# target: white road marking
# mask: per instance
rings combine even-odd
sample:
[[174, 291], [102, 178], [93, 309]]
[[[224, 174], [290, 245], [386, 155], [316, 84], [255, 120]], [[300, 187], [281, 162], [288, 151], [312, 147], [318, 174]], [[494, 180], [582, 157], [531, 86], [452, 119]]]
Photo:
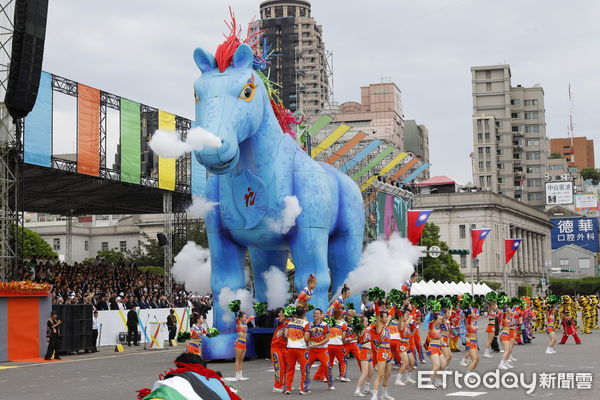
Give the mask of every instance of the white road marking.
[[525, 363], [522, 365], [531, 366], [535, 366], [538, 364], [532, 363]]
[[270, 370], [266, 370], [266, 372], [274, 372], [274, 369], [268, 369]]
[[482, 395], [487, 394], [487, 392], [468, 392], [460, 391], [462, 392], [457, 392], [446, 394], [446, 396], [455, 397], [474, 397]]
[[561, 368], [565, 366], [563, 365], [556, 365], [552, 364], [549, 366], [554, 367], [560, 367]]

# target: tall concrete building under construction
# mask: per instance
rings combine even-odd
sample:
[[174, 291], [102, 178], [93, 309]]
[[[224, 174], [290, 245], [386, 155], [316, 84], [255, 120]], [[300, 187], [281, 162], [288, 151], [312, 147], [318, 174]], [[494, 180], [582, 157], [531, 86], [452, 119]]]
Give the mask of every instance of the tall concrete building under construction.
[[473, 176], [475, 185], [510, 197], [536, 207], [544, 207], [544, 180], [548, 167], [549, 143], [546, 134], [544, 99], [544, 89], [537, 84], [532, 87], [512, 86], [510, 65], [472, 66], [473, 128]]
[[286, 107], [292, 111], [299, 111], [310, 121], [317, 117], [327, 105], [330, 97], [329, 70], [323, 36], [322, 26], [318, 25], [311, 14], [311, 4], [304, 0], [267, 0], [260, 4], [261, 28], [265, 30], [263, 37], [274, 53], [270, 69], [270, 78], [281, 86], [280, 91], [280, 97]]

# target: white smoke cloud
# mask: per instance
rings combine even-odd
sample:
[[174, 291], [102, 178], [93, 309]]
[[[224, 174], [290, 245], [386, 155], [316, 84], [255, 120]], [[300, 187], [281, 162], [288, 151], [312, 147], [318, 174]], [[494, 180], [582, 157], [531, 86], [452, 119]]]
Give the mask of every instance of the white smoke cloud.
[[228, 287], [223, 287], [219, 294], [219, 305], [223, 308], [224, 312], [222, 316], [222, 322], [231, 322], [235, 316], [232, 312], [229, 311], [228, 306], [230, 302], [237, 299], [241, 300], [240, 310], [249, 315], [253, 314], [253, 308], [254, 300], [252, 294], [248, 290], [244, 289], [238, 289], [235, 291]]
[[214, 202], [208, 200], [202, 196], [194, 195], [192, 205], [187, 209], [187, 213], [191, 215], [192, 217], [197, 218], [205, 218], [208, 213], [217, 205], [220, 203]]
[[210, 251], [202, 247], [191, 241], [189, 241], [174, 259], [174, 264], [172, 268], [172, 273], [176, 283], [185, 284], [186, 290], [194, 292], [203, 295], [210, 293], [211, 289], [210, 284], [211, 270]]
[[295, 225], [295, 221], [302, 211], [302, 209], [296, 196], [286, 196], [284, 199], [285, 206], [280, 218], [276, 220], [272, 219], [268, 219], [267, 221], [269, 228], [278, 233], [287, 234], [291, 228]]
[[414, 266], [418, 261], [421, 254], [420, 250], [408, 240], [399, 236], [398, 234], [393, 234], [389, 240], [377, 240], [367, 245], [361, 257], [358, 267], [348, 275], [347, 283], [354, 293], [365, 290], [377, 286], [387, 291], [393, 288], [399, 289], [405, 281], [409, 279], [414, 270]]
[[196, 127], [189, 130], [185, 141], [182, 141], [178, 132], [160, 130], [156, 130], [149, 143], [150, 148], [158, 155], [165, 158], [173, 158], [177, 159], [187, 153], [197, 150], [202, 150], [205, 146], [212, 147], [217, 147], [221, 146], [221, 139], [212, 133], [200, 127]]
[[268, 270], [262, 273], [262, 278], [266, 281], [267, 293], [266, 292], [268, 309], [275, 309], [287, 305], [290, 296], [289, 291], [289, 283], [285, 274], [285, 273], [275, 266], [271, 266]]

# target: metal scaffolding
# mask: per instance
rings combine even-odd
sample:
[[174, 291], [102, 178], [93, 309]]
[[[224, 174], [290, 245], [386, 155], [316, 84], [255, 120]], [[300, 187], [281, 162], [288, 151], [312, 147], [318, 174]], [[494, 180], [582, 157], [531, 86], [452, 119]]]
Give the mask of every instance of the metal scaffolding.
[[[3, 101], [0, 105], [0, 280], [8, 280], [12, 278], [17, 266], [20, 248], [19, 243], [22, 236], [17, 234], [17, 227], [23, 222], [22, 213], [19, 209], [20, 195], [20, 182], [19, 178], [20, 122], [15, 123], [10, 115]], [[4, 99], [7, 91], [8, 79], [12, 48], [14, 9], [16, 2], [10, 0], [0, 3], [0, 100]]]
[[168, 299], [172, 299], [172, 292], [173, 280], [171, 271], [173, 264], [173, 215], [172, 192], [166, 190], [163, 195], [164, 230], [167, 242], [164, 248], [164, 277], [165, 293]]

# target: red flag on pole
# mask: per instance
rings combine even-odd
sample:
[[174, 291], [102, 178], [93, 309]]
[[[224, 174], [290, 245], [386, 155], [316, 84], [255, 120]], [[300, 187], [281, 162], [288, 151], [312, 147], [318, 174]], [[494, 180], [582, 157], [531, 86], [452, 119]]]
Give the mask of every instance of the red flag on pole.
[[472, 252], [472, 258], [475, 258], [479, 254], [483, 252], [483, 246], [484, 242], [488, 235], [491, 229], [484, 228], [482, 229], [475, 229], [471, 230], [472, 246], [471, 244]]
[[516, 252], [519, 248], [522, 241], [522, 239], [505, 239], [505, 263], [508, 263], [513, 257]]
[[417, 245], [421, 237], [426, 223], [432, 210], [408, 210], [407, 213], [408, 220], [407, 227], [407, 237], [413, 245]]

